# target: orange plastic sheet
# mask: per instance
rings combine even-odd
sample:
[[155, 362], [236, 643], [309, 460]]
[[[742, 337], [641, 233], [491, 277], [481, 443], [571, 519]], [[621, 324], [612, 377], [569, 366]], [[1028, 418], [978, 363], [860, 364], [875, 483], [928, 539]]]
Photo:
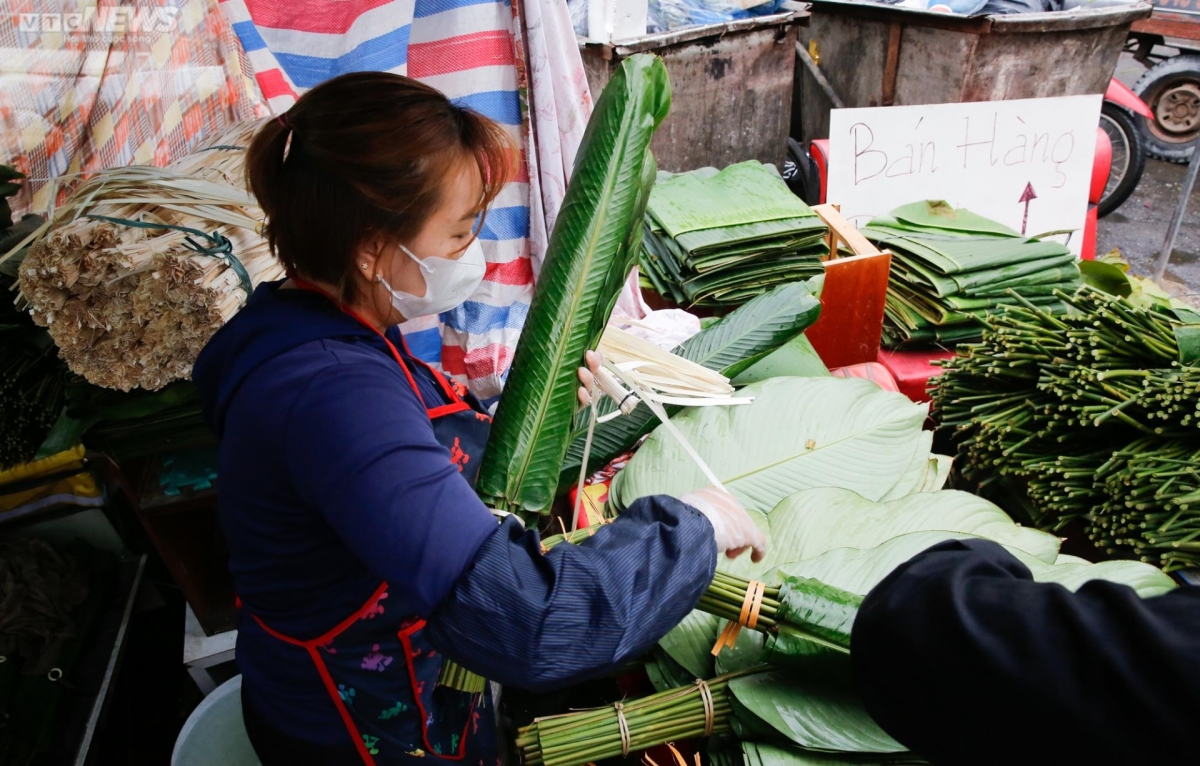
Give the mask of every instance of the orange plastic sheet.
[[6, 0], [5, 24], [0, 24], [0, 163], [14, 165], [31, 179], [13, 203], [14, 212], [45, 212], [64, 201], [83, 176], [104, 168], [137, 164], [162, 165], [188, 152], [231, 122], [265, 116], [269, 113], [236, 38], [216, 0], [52, 2], [48, 0]]

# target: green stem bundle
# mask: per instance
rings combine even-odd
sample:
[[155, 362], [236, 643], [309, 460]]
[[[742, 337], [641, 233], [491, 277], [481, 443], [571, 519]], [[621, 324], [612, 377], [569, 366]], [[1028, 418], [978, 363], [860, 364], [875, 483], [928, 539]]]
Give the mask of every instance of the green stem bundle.
[[1200, 369], [1181, 363], [1180, 322], [1169, 312], [1142, 308], [1088, 287], [1071, 295], [1056, 293], [1073, 313], [1056, 316], [1034, 305], [1006, 306], [989, 315], [983, 341], [963, 346], [930, 390], [943, 428], [952, 429], [958, 441], [959, 463], [965, 476], [983, 486], [998, 480], [1015, 479], [1023, 484], [1031, 501], [1034, 524], [1056, 532], [1072, 521], [1082, 521], [1091, 540], [1110, 553], [1131, 556], [1172, 569], [1200, 563], [1200, 546], [1193, 546], [1192, 524], [1200, 525], [1200, 479], [1188, 463], [1200, 455]]
[[[577, 766], [642, 750], [674, 741], [730, 732], [732, 713], [728, 683], [733, 678], [760, 672], [764, 668], [753, 668], [692, 685], [611, 706], [540, 719], [519, 731], [516, 744], [525, 766]], [[705, 689], [712, 703], [705, 700]]]

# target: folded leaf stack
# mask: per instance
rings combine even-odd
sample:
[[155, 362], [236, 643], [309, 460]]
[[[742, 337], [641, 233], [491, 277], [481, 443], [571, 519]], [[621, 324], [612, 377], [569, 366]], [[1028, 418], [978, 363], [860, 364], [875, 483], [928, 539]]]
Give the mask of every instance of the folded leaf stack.
[[889, 216], [876, 219], [861, 230], [867, 238], [893, 253], [884, 327], [884, 343], [892, 348], [911, 344], [972, 342], [982, 337], [984, 316], [1001, 305], [1015, 305], [1020, 298], [1055, 314], [1066, 312], [1066, 306], [1055, 294], [1056, 289], [1071, 292], [1079, 286], [1079, 272], [1074, 255], [1061, 243], [1023, 236], [1004, 225], [940, 201], [922, 201], [896, 209]]
[[651, 195], [645, 221], [641, 266], [645, 286], [681, 306], [734, 307], [781, 284], [805, 280], [824, 271], [820, 258], [828, 252], [823, 241], [827, 227], [804, 202], [792, 194], [774, 168], [750, 160], [720, 170], [707, 168], [676, 175], [661, 172]]

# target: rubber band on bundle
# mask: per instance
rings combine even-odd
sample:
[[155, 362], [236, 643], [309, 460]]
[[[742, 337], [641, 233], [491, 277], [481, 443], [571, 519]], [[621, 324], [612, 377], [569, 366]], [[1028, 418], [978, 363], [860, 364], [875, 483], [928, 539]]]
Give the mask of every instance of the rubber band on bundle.
[[711, 654], [716, 657], [724, 647], [733, 647], [743, 627], [754, 629], [757, 625], [761, 609], [766, 587], [765, 583], [756, 580], [752, 580], [748, 583], [738, 622], [729, 621], [719, 636], [717, 641], [712, 650]]
[[705, 722], [704, 737], [712, 736], [715, 725], [715, 708], [711, 690], [705, 680], [701, 679], [697, 679], [695, 683], [699, 690], [704, 706]]
[[631, 739], [628, 725], [623, 710], [623, 702], [616, 702], [613, 706], [616, 713], [621, 736], [622, 750], [623, 757], [627, 757], [631, 749]]

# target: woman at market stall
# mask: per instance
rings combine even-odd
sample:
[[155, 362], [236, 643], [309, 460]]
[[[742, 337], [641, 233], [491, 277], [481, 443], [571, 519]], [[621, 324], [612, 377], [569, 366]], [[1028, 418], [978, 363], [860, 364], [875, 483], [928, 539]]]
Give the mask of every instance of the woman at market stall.
[[[355, 72], [309, 90], [287, 113], [264, 124], [248, 149], [247, 178], [264, 211], [268, 239], [291, 278], [262, 286], [202, 352], [193, 370], [210, 425], [220, 438], [220, 514], [239, 600], [238, 651], [247, 729], [263, 763], [396, 763], [432, 757], [480, 765], [498, 762], [490, 695], [469, 694], [438, 684], [444, 655], [488, 679], [537, 690], [608, 672], [644, 652], [691, 610], [712, 578], [717, 552], [762, 554], [763, 536], [732, 497], [711, 488], [683, 498], [646, 497], [581, 545], [561, 545], [543, 554], [537, 534], [510, 517], [499, 523], [472, 490], [491, 419], [468, 391], [411, 355], [395, 325], [406, 319], [443, 312], [462, 304], [478, 287], [488, 266], [480, 243], [488, 207], [515, 173], [518, 151], [503, 127], [451, 103], [437, 90], [397, 75]], [[584, 403], [598, 358], [591, 354], [579, 375]]]

